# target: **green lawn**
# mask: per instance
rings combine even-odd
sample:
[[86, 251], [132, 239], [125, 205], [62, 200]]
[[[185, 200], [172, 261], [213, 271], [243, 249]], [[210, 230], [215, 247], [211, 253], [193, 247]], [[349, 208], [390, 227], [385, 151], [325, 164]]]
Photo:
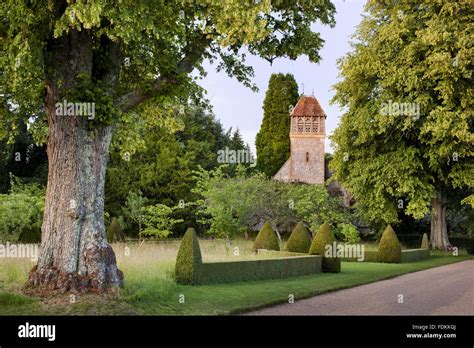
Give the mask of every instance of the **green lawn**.
[[[37, 299], [21, 295], [20, 288], [25, 279], [30, 265], [12, 264], [2, 264], [0, 270], [0, 315], [24, 315], [33, 314], [55, 315], [64, 314], [103, 315], [135, 314], [154, 315], [197, 315], [234, 314], [287, 301], [290, 294], [294, 295], [296, 300], [323, 293], [389, 278], [404, 274], [468, 259], [473, 256], [446, 256], [438, 253], [427, 260], [413, 263], [394, 264], [345, 262], [342, 265], [342, 272], [338, 274], [320, 274], [296, 278], [254, 282], [199, 286], [186, 286], [176, 284], [173, 279], [174, 261], [174, 252], [158, 254], [156, 248], [132, 250], [131, 255], [137, 254], [141, 257], [125, 257], [117, 252], [119, 267], [124, 271], [126, 283], [117, 295], [111, 295], [106, 298], [95, 296], [78, 296], [72, 301], [69, 295], [47, 299]], [[179, 303], [180, 295], [184, 295], [185, 303]], [[123, 247], [115, 247], [116, 251]]]

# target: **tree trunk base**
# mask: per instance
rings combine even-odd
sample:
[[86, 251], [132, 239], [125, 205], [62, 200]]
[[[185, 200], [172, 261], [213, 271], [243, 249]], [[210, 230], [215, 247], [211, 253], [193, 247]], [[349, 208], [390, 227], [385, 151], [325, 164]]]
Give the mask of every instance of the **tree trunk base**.
[[90, 293], [101, 294], [109, 292], [113, 292], [119, 287], [123, 287], [123, 272], [116, 267], [115, 258], [112, 248], [108, 246], [105, 251], [109, 257], [101, 257], [105, 255], [97, 255], [102, 262], [96, 263], [93, 271], [86, 274], [64, 272], [53, 266], [39, 268], [36, 266], [30, 271], [28, 279], [23, 288], [24, 293], [39, 295], [50, 294], [53, 292], [64, 293]]
[[82, 275], [75, 273], [68, 273], [62, 272], [55, 268], [38, 270], [36, 265], [29, 273], [29, 277], [22, 290], [28, 294], [34, 294], [38, 295], [45, 294], [49, 295], [53, 292], [57, 292], [62, 294], [67, 293], [90, 293], [101, 294], [115, 291], [117, 287], [123, 286], [123, 273], [119, 270], [114, 274], [107, 274], [105, 279], [97, 274]]

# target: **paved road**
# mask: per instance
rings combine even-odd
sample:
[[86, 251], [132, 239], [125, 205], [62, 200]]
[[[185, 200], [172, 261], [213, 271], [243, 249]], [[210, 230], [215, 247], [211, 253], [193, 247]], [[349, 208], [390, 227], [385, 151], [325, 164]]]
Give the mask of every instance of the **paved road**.
[[[474, 315], [474, 259], [404, 275], [391, 279], [325, 294], [298, 301], [292, 304], [284, 304], [248, 313], [250, 315], [457, 315]], [[398, 303], [399, 294], [403, 295], [403, 303]]]

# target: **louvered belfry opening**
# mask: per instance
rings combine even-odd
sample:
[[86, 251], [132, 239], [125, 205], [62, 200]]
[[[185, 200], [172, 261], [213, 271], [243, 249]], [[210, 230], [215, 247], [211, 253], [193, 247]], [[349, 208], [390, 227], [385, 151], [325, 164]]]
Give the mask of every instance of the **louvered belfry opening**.
[[291, 113], [291, 133], [314, 134], [325, 134], [325, 121], [326, 115], [317, 100], [314, 96], [302, 96], [294, 108]]

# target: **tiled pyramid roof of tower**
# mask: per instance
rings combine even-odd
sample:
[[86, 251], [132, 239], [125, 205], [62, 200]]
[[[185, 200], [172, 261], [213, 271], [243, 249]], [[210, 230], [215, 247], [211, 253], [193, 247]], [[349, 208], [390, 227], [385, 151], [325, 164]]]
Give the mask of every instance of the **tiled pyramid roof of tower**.
[[317, 99], [313, 96], [306, 96], [302, 95], [298, 101], [291, 114], [291, 116], [326, 116], [325, 112], [320, 105]]

